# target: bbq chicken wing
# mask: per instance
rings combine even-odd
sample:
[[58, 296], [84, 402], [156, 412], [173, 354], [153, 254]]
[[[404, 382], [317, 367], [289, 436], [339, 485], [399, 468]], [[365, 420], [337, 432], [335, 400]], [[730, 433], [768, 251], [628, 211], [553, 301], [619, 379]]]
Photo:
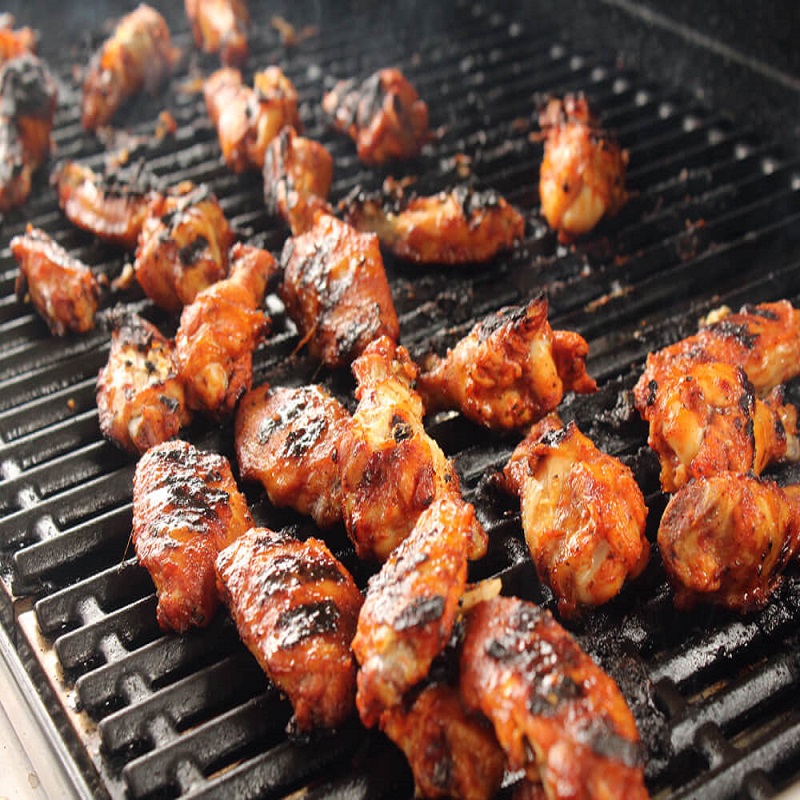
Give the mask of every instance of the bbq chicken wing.
[[4, 63], [27, 53], [35, 53], [37, 42], [37, 33], [29, 27], [23, 27], [16, 30], [13, 29], [14, 19], [12, 15], [5, 13], [0, 15], [0, 64]]
[[143, 3], [119, 21], [113, 34], [92, 57], [83, 82], [82, 125], [87, 130], [92, 130], [109, 123], [118, 110], [128, 98], [144, 90], [154, 94], [171, 75], [178, 58], [178, 52], [172, 45], [169, 28], [161, 14], [148, 5]]
[[160, 307], [171, 313], [179, 313], [185, 305], [192, 303], [201, 291], [228, 275], [230, 248], [234, 240], [234, 235], [217, 199], [206, 187], [188, 184], [181, 187], [176, 193], [153, 199], [140, 234], [135, 257], [134, 268], [137, 279], [145, 293]]
[[581, 648], [572, 636], [546, 611], [517, 598], [499, 597], [477, 604], [468, 615], [460, 660], [460, 687], [466, 707], [483, 713], [491, 722], [512, 770], [524, 770], [528, 781], [543, 783], [548, 800], [609, 800], [614, 797], [635, 800], [647, 798], [636, 723], [616, 683]]
[[431, 136], [428, 126], [428, 108], [417, 92], [398, 69], [390, 68], [380, 70], [362, 82], [353, 79], [338, 82], [324, 97], [322, 103], [323, 109], [336, 129], [348, 135], [355, 141], [359, 158], [367, 165], [379, 165], [390, 161], [416, 158]]
[[248, 31], [250, 18], [246, 0], [185, 0], [185, 10], [197, 46], [207, 53], [219, 53], [222, 63], [227, 66], [243, 66], [249, 57]]
[[548, 305], [544, 296], [537, 296], [525, 306], [503, 308], [479, 323], [443, 358], [432, 355], [426, 361], [417, 385], [428, 411], [444, 408], [457, 408], [470, 419], [489, 428], [503, 430], [523, 428], [557, 407], [566, 391], [589, 393], [596, 391], [596, 383], [586, 372], [587, 343], [578, 333], [552, 330], [547, 319]]
[[436, 499], [418, 518], [411, 533], [391, 554], [379, 572], [370, 581], [352, 647], [360, 666], [356, 702], [362, 721], [369, 727], [375, 725], [384, 711], [398, 706], [407, 692], [427, 676], [434, 658], [442, 651], [449, 640], [466, 584], [468, 554], [479, 541], [485, 550], [486, 535], [475, 516], [474, 507], [458, 498], [442, 497]]
[[540, 170], [539, 190], [542, 212], [551, 228], [557, 231], [561, 240], [565, 242], [590, 231], [605, 216], [610, 217], [616, 214], [626, 202], [625, 177], [629, 154], [620, 148], [599, 126], [583, 96], [568, 95], [562, 100], [552, 99], [538, 119], [545, 141], [543, 159]]
[[382, 336], [397, 340], [399, 333], [399, 324], [377, 239], [374, 235], [360, 233], [329, 214], [320, 214], [310, 230], [286, 241], [281, 261], [285, 276], [278, 292], [303, 341], [308, 343], [309, 351], [326, 366], [335, 368], [349, 365], [370, 342]]
[[287, 506], [312, 517], [320, 528], [327, 529], [342, 520], [342, 498], [338, 459], [339, 441], [350, 415], [341, 403], [319, 386], [285, 387], [271, 387], [265, 384], [248, 392], [241, 400], [235, 417], [235, 442], [241, 478], [262, 482], [272, 505]]
[[20, 267], [15, 286], [16, 295], [21, 299], [28, 293], [36, 310], [45, 321], [54, 335], [62, 336], [69, 332], [83, 333], [94, 327], [94, 320], [99, 298], [99, 286], [91, 269], [70, 255], [43, 231], [29, 224], [24, 235], [15, 236], [10, 243], [10, 249]]
[[217, 454], [200, 451], [187, 442], [177, 440], [160, 444], [149, 449], [137, 463], [133, 484], [133, 527], [132, 540], [140, 562], [149, 572], [155, 584], [158, 597], [157, 618], [162, 629], [182, 633], [194, 626], [206, 626], [211, 622], [219, 604], [214, 565], [219, 552], [251, 528], [253, 523], [244, 497], [237, 488], [227, 459]]
[[283, 128], [279, 134], [269, 145], [265, 155], [263, 173], [265, 206], [271, 215], [280, 217], [287, 222], [294, 237], [309, 230], [319, 213], [332, 213], [327, 198], [331, 187], [333, 172], [333, 159], [328, 150], [320, 143], [298, 135], [292, 126]]
[[675, 605], [681, 608], [690, 608], [699, 600], [743, 612], [749, 612], [763, 607], [779, 583], [783, 569], [800, 549], [800, 509], [796, 490], [783, 491], [772, 482], [732, 472], [721, 472], [688, 483], [672, 497], [665, 510], [659, 528], [657, 541], [667, 573], [675, 589]]
[[273, 683], [288, 696], [294, 710], [296, 728], [303, 733], [318, 727], [335, 728], [346, 720], [354, 710], [356, 666], [350, 647], [363, 598], [351, 576], [321, 540], [311, 538], [302, 543], [288, 535], [261, 528], [254, 528], [218, 556], [217, 563], [218, 586], [223, 600], [229, 609], [242, 639]]
[[96, 396], [100, 428], [104, 436], [123, 449], [139, 455], [149, 448], [176, 436], [181, 427], [189, 423], [191, 414], [186, 405], [183, 382], [179, 378], [174, 356], [174, 345], [154, 326], [134, 313], [117, 313], [108, 362], [99, 372]]
[[490, 261], [499, 252], [510, 249], [524, 235], [524, 218], [495, 191], [478, 192], [465, 185], [428, 197], [415, 196], [407, 197], [398, 182], [386, 181], [383, 196], [369, 195], [359, 190], [343, 203], [344, 218], [358, 230], [376, 233], [383, 246], [400, 258], [422, 264], [445, 264], [452, 265]]
[[250, 169], [263, 169], [267, 147], [285, 125], [300, 129], [301, 123], [297, 109], [298, 99], [295, 87], [278, 67], [272, 66], [254, 75], [254, 88], [244, 85], [240, 71], [232, 68], [223, 68], [212, 74], [204, 83], [204, 96], [209, 115], [217, 131], [221, 150], [227, 166], [235, 172], [240, 173]]

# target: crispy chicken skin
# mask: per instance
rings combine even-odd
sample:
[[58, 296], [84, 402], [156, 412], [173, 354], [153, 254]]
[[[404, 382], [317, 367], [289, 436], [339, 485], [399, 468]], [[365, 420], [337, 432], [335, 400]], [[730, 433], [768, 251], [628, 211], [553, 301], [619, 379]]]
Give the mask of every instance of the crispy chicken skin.
[[175, 194], [153, 198], [139, 238], [134, 265], [136, 277], [145, 293], [160, 307], [171, 313], [177, 313], [194, 301], [199, 292], [227, 276], [229, 265], [229, 250], [234, 240], [234, 235], [218, 201], [206, 186], [183, 185]]
[[53, 335], [62, 336], [69, 332], [83, 333], [94, 327], [94, 320], [99, 298], [99, 287], [92, 270], [69, 254], [43, 231], [28, 224], [25, 234], [13, 237], [9, 248], [20, 266], [14, 289], [21, 300], [28, 293], [35, 308], [48, 325]]
[[286, 220], [294, 237], [311, 229], [318, 213], [332, 213], [327, 198], [331, 187], [333, 172], [333, 157], [321, 143], [298, 135], [292, 126], [286, 126], [271, 142], [265, 153], [263, 175], [265, 204], [269, 213]]
[[354, 710], [356, 666], [350, 647], [363, 598], [351, 576], [321, 540], [311, 538], [301, 542], [284, 533], [277, 533], [265, 528], [254, 528], [218, 556], [216, 567], [220, 594], [229, 609], [243, 641], [274, 684], [287, 695], [294, 709], [296, 728], [303, 733], [318, 727], [335, 728], [346, 720]]
[[434, 658], [443, 650], [450, 636], [466, 584], [468, 554], [477, 541], [486, 547], [486, 535], [476, 518], [473, 506], [457, 497], [445, 496], [436, 499], [418, 518], [407, 538], [397, 546], [379, 572], [370, 579], [352, 647], [360, 666], [356, 702], [362, 720], [367, 727], [375, 725], [384, 711], [399, 705], [408, 691], [427, 676]]
[[583, 651], [573, 637], [549, 613], [528, 602], [513, 597], [498, 597], [475, 606], [469, 613], [460, 658], [460, 689], [466, 706], [489, 717], [512, 770], [524, 769], [528, 781], [543, 783], [548, 800], [579, 800], [621, 798], [632, 800], [647, 798], [636, 723], [616, 683]]
[[480, 322], [442, 358], [432, 354], [426, 359], [417, 386], [428, 411], [444, 408], [457, 408], [470, 419], [491, 429], [508, 430], [523, 428], [557, 407], [566, 391], [589, 393], [596, 391], [596, 383], [586, 372], [587, 343], [578, 333], [564, 331], [553, 331], [549, 325], [547, 300], [541, 294], [524, 306], [503, 308]]
[[200, 291], [192, 303], [184, 307], [175, 339], [175, 357], [179, 372], [185, 386], [187, 405], [192, 408], [219, 420], [232, 414], [239, 399], [252, 385], [252, 353], [269, 330], [270, 320], [261, 310], [267, 283], [277, 270], [274, 258], [265, 250], [237, 243], [231, 250], [231, 276]]
[[540, 115], [539, 122], [545, 142], [543, 159], [540, 170], [539, 190], [542, 212], [551, 228], [558, 231], [559, 239], [565, 242], [590, 231], [602, 217], [615, 215], [626, 202], [625, 176], [629, 155], [600, 128], [583, 95], [567, 95], [563, 100], [552, 99]]
[[749, 612], [763, 607], [780, 581], [782, 571], [800, 548], [800, 512], [796, 488], [784, 491], [770, 481], [732, 472], [721, 472], [691, 481], [672, 497], [665, 510], [659, 527], [657, 541], [669, 577], [675, 589], [675, 605], [681, 608], [690, 608], [699, 600], [743, 612]]
[[0, 64], [28, 53], [35, 53], [37, 42], [37, 33], [28, 26], [13, 30], [14, 18], [11, 14], [3, 13], [0, 17]]
[[380, 70], [361, 82], [353, 79], [338, 82], [323, 98], [322, 107], [336, 129], [348, 135], [355, 141], [359, 158], [367, 165], [380, 165], [389, 161], [412, 159], [418, 156], [424, 144], [431, 139], [428, 123], [428, 108], [415, 89], [397, 68], [388, 68]]
[[155, 93], [170, 76], [178, 58], [178, 52], [172, 45], [169, 28], [160, 13], [143, 3], [119, 21], [112, 36], [106, 40], [90, 61], [83, 83], [82, 124], [85, 130], [92, 130], [109, 123], [118, 110], [127, 99], [143, 90]]
[[186, 406], [183, 383], [178, 376], [172, 341], [164, 337], [155, 326], [135, 314], [121, 312], [116, 315], [108, 362], [99, 372], [97, 383], [97, 402], [100, 428], [104, 436], [121, 448], [135, 454], [141, 454], [151, 447], [176, 436], [181, 427], [189, 423], [192, 415]]
[[341, 403], [319, 386], [274, 387], [264, 384], [248, 392], [240, 401], [235, 420], [235, 440], [238, 463], [242, 479], [262, 482], [272, 505], [287, 506], [312, 517], [320, 528], [327, 529], [342, 520], [342, 500], [338, 458], [339, 441], [350, 415]]
[[194, 626], [204, 626], [210, 624], [219, 604], [215, 572], [215, 561], [220, 551], [246, 532], [253, 524], [245, 499], [236, 486], [228, 461], [222, 455], [200, 451], [187, 442], [176, 440], [154, 446], [143, 455], [136, 466], [133, 484], [133, 525], [132, 540], [140, 562], [149, 572], [155, 584], [158, 597], [157, 620], [162, 629], [182, 633]]
[[382, 336], [397, 340], [399, 333], [399, 324], [377, 239], [374, 235], [360, 233], [329, 214], [320, 214], [311, 229], [301, 235], [288, 239], [283, 249], [281, 262], [285, 275], [279, 293], [304, 342], [308, 343], [309, 351], [326, 366], [333, 368], [345, 366], [362, 353], [370, 342]]
[[244, 85], [240, 71], [232, 68], [224, 68], [214, 72], [204, 83], [204, 94], [208, 113], [217, 131], [221, 150], [227, 166], [236, 173], [263, 168], [267, 147], [284, 126], [302, 127], [297, 108], [298, 98], [295, 87], [278, 67], [272, 65], [254, 75], [254, 88]]
[[559, 612], [570, 618], [581, 608], [606, 603], [620, 592], [626, 579], [638, 577], [646, 565], [650, 554], [650, 546], [645, 534], [647, 511], [643, 496], [630, 469], [618, 459], [599, 450], [573, 423], [563, 426], [556, 413], [552, 413], [536, 424], [515, 450], [504, 472], [507, 488], [520, 495], [523, 531], [540, 579], [552, 588], [558, 599]]
[[219, 53], [222, 63], [227, 66], [243, 66], [249, 57], [248, 31], [250, 18], [246, 0], [185, 0], [185, 10], [197, 46], [207, 53]]
[[456, 689], [442, 684], [434, 684], [423, 689], [418, 696], [408, 703], [384, 712], [381, 718], [381, 727], [388, 736], [404, 752], [413, 772], [418, 797], [429, 798], [455, 797], [464, 800], [491, 800], [499, 789], [504, 771], [505, 757], [491, 729], [484, 720], [465, 710]]
[[359, 189], [342, 203], [345, 220], [359, 230], [376, 233], [384, 247], [400, 258], [422, 264], [441, 264], [454, 265], [489, 261], [499, 252], [510, 249], [524, 235], [524, 219], [504, 198], [494, 191], [477, 191], [464, 185], [430, 196], [406, 196], [399, 182], [386, 180], [382, 194], [374, 195]]

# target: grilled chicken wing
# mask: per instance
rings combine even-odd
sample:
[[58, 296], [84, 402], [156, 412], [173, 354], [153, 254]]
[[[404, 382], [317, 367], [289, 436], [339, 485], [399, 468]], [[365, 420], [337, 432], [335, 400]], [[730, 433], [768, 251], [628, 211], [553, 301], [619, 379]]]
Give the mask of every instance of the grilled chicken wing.
[[170, 76], [178, 58], [178, 52], [172, 45], [169, 28], [161, 14], [148, 5], [143, 3], [119, 21], [113, 34], [92, 57], [83, 82], [82, 124], [85, 129], [92, 130], [109, 123], [118, 110], [127, 99], [143, 90], [155, 93]]
[[162, 629], [183, 633], [193, 626], [205, 626], [211, 622], [219, 603], [215, 573], [215, 563], [218, 553], [251, 528], [253, 523], [244, 497], [237, 488], [227, 459], [214, 453], [202, 452], [187, 442], [176, 440], [151, 447], [137, 463], [133, 484], [133, 527], [132, 540], [140, 562], [151, 574], [158, 594], [157, 619]]
[[297, 326], [303, 341], [307, 341], [310, 352], [327, 366], [333, 368], [345, 366], [358, 356], [370, 342], [382, 336], [397, 340], [399, 333], [399, 323], [392, 299], [377, 239], [374, 235], [359, 233], [345, 223], [327, 214], [320, 214], [310, 230], [286, 241], [281, 260], [284, 271], [284, 279], [279, 292], [289, 315]]
[[287, 506], [312, 517], [320, 528], [328, 528], [342, 520], [342, 500], [338, 458], [338, 445], [345, 425], [350, 415], [341, 403], [319, 386], [304, 386], [295, 388], [273, 387], [265, 384], [249, 391], [242, 399], [236, 412], [235, 435], [237, 457], [242, 479], [261, 481], [271, 502], [277, 506]]
[[207, 53], [219, 53], [222, 63], [227, 66], [242, 66], [247, 60], [249, 55], [248, 32], [250, 18], [246, 0], [185, 0], [185, 10], [197, 46]]
[[209, 115], [217, 131], [223, 157], [228, 167], [238, 174], [249, 169], [263, 169], [267, 147], [285, 125], [300, 129], [301, 123], [297, 108], [298, 99], [295, 87], [278, 67], [272, 66], [254, 75], [254, 88], [244, 85], [240, 71], [232, 68], [223, 68], [212, 74], [204, 83], [204, 96]]
[[231, 249], [231, 275], [199, 292], [194, 301], [183, 309], [175, 341], [175, 360], [186, 390], [186, 399], [189, 407], [220, 419], [232, 413], [238, 400], [252, 386], [252, 353], [269, 330], [271, 320], [260, 310], [268, 281], [277, 269], [274, 259], [268, 251], [238, 243]]
[[510, 249], [524, 235], [524, 218], [495, 191], [478, 192], [465, 185], [431, 196], [405, 196], [401, 183], [386, 180], [382, 195], [370, 195], [358, 190], [342, 203], [345, 220], [357, 229], [376, 233], [383, 246], [402, 259], [424, 264], [460, 264], [490, 261], [498, 252]]
[[379, 573], [371, 578], [352, 644], [354, 654], [360, 665], [356, 701], [362, 721], [369, 727], [375, 725], [383, 712], [400, 704], [406, 692], [425, 678], [435, 657], [443, 650], [450, 636], [466, 584], [468, 553], [477, 545], [485, 550], [486, 535], [475, 516], [474, 507], [457, 497], [445, 496], [434, 500], [418, 518], [407, 538], [393, 551]]
[[409, 762], [415, 779], [416, 796], [426, 798], [454, 797], [463, 800], [491, 800], [499, 789], [504, 771], [504, 754], [490, 728], [485, 721], [465, 710], [458, 693], [454, 688], [441, 684], [427, 686], [414, 700], [385, 712], [381, 719], [381, 727], [391, 740], [401, 748]]
[[94, 318], [99, 298], [99, 286], [91, 269], [70, 255], [43, 231], [28, 224], [25, 235], [15, 236], [10, 243], [10, 249], [20, 267], [15, 286], [16, 295], [21, 299], [28, 293], [37, 311], [47, 323], [53, 335], [62, 336], [69, 331], [81, 333], [94, 328]]
[[658, 543], [666, 570], [675, 589], [675, 605], [687, 609], [699, 601], [720, 605], [730, 609], [747, 612], [763, 607], [780, 581], [781, 573], [787, 564], [800, 550], [800, 509], [796, 487], [783, 491], [772, 482], [732, 472], [722, 472], [688, 482], [672, 497], [665, 510], [658, 530]]
[[27, 53], [35, 53], [37, 42], [37, 33], [29, 27], [23, 27], [16, 30], [13, 29], [14, 19], [12, 15], [5, 13], [0, 16], [0, 64], [4, 63]]
[[331, 187], [333, 172], [333, 160], [331, 154], [322, 144], [298, 135], [292, 126], [283, 127], [279, 134], [269, 145], [265, 154], [263, 173], [265, 203], [269, 213], [282, 218], [287, 222], [293, 235], [297, 236], [312, 228], [318, 212], [331, 213], [327, 198]]
[[503, 308], [477, 324], [443, 359], [433, 355], [428, 358], [419, 377], [418, 389], [429, 412], [441, 408], [458, 408], [470, 419], [492, 429], [510, 430], [524, 427], [557, 407], [566, 391], [589, 393], [596, 391], [596, 383], [586, 372], [585, 362], [589, 345], [578, 333], [552, 330], [547, 319], [548, 305], [544, 296], [537, 296], [525, 306]]
[[562, 100], [552, 99], [540, 116], [539, 121], [545, 141], [543, 159], [540, 170], [539, 192], [542, 212], [551, 228], [558, 231], [560, 239], [566, 242], [591, 230], [603, 216], [614, 216], [626, 202], [625, 178], [628, 156], [599, 126], [583, 96], [568, 95]]
[[333, 728], [344, 722], [354, 709], [356, 667], [350, 647], [363, 598], [351, 576], [321, 540], [312, 538], [301, 542], [285, 534], [255, 527], [219, 555], [217, 562], [218, 586], [243, 640], [274, 684], [287, 695], [294, 709], [296, 728], [303, 733], [317, 727]]
[[468, 615], [460, 662], [462, 696], [468, 708], [484, 713], [492, 723], [499, 742], [505, 750], [511, 770], [523, 769], [529, 781], [542, 782], [549, 800], [579, 800], [620, 798], [635, 800], [648, 797], [641, 760], [639, 738], [634, 719], [616, 683], [581, 648], [572, 636], [546, 611], [516, 598], [500, 597], [476, 605]]
[[390, 68], [380, 70], [362, 82], [353, 79], [338, 82], [324, 97], [322, 103], [323, 109], [336, 129], [348, 135], [355, 141], [359, 158], [366, 164], [377, 165], [394, 160], [412, 159], [418, 156], [423, 146], [431, 137], [428, 125], [428, 108], [417, 92], [398, 69]]
[[191, 415], [186, 406], [183, 383], [178, 376], [173, 343], [162, 335], [155, 326], [135, 314], [120, 313], [116, 316], [108, 362], [99, 372], [97, 384], [97, 402], [100, 428], [104, 436], [123, 449], [138, 454], [157, 444], [177, 435], [178, 431], [190, 421]]
[[234, 235], [218, 201], [206, 186], [183, 185], [175, 194], [153, 198], [139, 238], [134, 265], [136, 276], [145, 293], [160, 307], [175, 314], [195, 300], [199, 292], [227, 276], [229, 264], [229, 250], [234, 240]]

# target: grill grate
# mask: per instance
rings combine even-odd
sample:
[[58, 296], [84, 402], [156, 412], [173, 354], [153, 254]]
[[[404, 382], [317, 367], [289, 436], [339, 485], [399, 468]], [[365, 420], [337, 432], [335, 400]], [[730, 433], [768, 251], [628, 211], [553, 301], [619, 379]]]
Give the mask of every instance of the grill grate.
[[[698, 316], [723, 301], [731, 306], [786, 297], [800, 305], [800, 161], [796, 153], [619, 63], [614, 53], [590, 48], [563, 22], [536, 8], [535, 24], [464, 4], [417, 19], [414, 38], [404, 38], [402, 25], [366, 14], [326, 18], [315, 5], [293, 7], [293, 23], [319, 22], [321, 33], [289, 52], [278, 44], [266, 3], [252, 2], [256, 24], [250, 65], [279, 61], [298, 87], [307, 134], [323, 141], [335, 157], [334, 201], [360, 182], [377, 187], [385, 174], [359, 165], [351, 144], [328, 131], [318, 103], [326, 82], [397, 63], [427, 100], [441, 137], [408, 169], [425, 191], [453, 183], [458, 154], [467, 154], [479, 183], [502, 191], [528, 215], [527, 241], [511, 256], [483, 269], [422, 270], [386, 259], [404, 342], [414, 354], [452, 343], [486, 313], [547, 288], [554, 327], [574, 328], [590, 340], [589, 369], [602, 383], [597, 396], [565, 399], [562, 414], [633, 468], [648, 500], [652, 540], [663, 505], [654, 458], [645, 448], [646, 432], [626, 401], [646, 353], [694, 330]], [[306, 742], [289, 741], [283, 731], [291, 711], [245, 651], [225, 614], [207, 630], [164, 637], [155, 623], [153, 583], [129, 552], [132, 463], [99, 436], [93, 382], [108, 353], [107, 331], [55, 341], [32, 311], [12, 298], [16, 268], [6, 244], [30, 219], [102, 273], [119, 275], [125, 257], [67, 225], [42, 175], [30, 204], [3, 221], [0, 278], [0, 560], [5, 604], [18, 603], [14, 628], [37, 656], [61, 703], [51, 713], [74, 726], [65, 734], [92, 759], [102, 791], [113, 797], [278, 797], [303, 789], [303, 797], [410, 797], [414, 789], [401, 755], [381, 736], [352, 723], [334, 735]], [[705, 608], [691, 616], [674, 612], [657, 553], [643, 576], [616, 600], [572, 628], [628, 696], [649, 752], [648, 785], [656, 797], [765, 797], [800, 778], [800, 574], [795, 567], [767, 609], [743, 619]], [[585, 89], [630, 152], [632, 200], [619, 216], [574, 250], [561, 247], [538, 219], [536, 183], [542, 144], [530, 141], [538, 96]], [[151, 136], [159, 102], [143, 97], [127, 114], [135, 155], [169, 183], [187, 179], [211, 182], [235, 228], [277, 253], [286, 234], [263, 211], [259, 178], [226, 173], [200, 96], [180, 89], [195, 69], [213, 65], [195, 54], [187, 58], [163, 101], [179, 122], [176, 136], [157, 142]], [[506, 591], [552, 606], [552, 596], [538, 583], [521, 534], [519, 515], [484, 480], [508, 458], [516, 441], [477, 430], [457, 415], [441, 413], [428, 428], [451, 456], [490, 536], [489, 555], [472, 570], [471, 579], [499, 576]], [[275, 332], [256, 356], [256, 382], [301, 382], [320, 376], [338, 396], [349, 398], [349, 375], [316, 375], [316, 364], [294, 351], [298, 338], [272, 297]], [[72, 64], [86, 61], [85, 49], [59, 54], [45, 29], [43, 48], [64, 81], [55, 134], [59, 156], [102, 165], [102, 146], [81, 131]], [[270, 507], [255, 487], [244, 487], [259, 522], [311, 532], [309, 522]], [[197, 424], [186, 433], [197, 445], [231, 455], [231, 425], [214, 430]], [[363, 586], [368, 575], [340, 530], [329, 541]], [[179, 47], [193, 49], [178, 6], [165, 10]], [[132, 290], [121, 299], [165, 327], [171, 322]], [[121, 11], [96, 5], [92, 29]]]

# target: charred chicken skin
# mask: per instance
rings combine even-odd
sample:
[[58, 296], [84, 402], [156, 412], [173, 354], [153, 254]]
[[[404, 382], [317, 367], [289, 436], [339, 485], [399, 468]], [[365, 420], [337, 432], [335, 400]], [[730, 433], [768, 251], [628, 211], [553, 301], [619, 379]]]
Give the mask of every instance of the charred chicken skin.
[[254, 75], [254, 88], [244, 85], [240, 71], [232, 68], [223, 68], [212, 74], [204, 83], [204, 96], [209, 115], [217, 131], [221, 150], [227, 166], [235, 172], [240, 173], [250, 169], [263, 169], [267, 147], [285, 125], [300, 129], [301, 123], [297, 109], [298, 99], [295, 87], [278, 67], [272, 66]]
[[342, 498], [338, 459], [339, 441], [350, 415], [341, 403], [319, 386], [305, 386], [293, 388], [262, 385], [248, 392], [239, 403], [235, 420], [235, 440], [238, 463], [242, 479], [258, 481], [264, 486], [271, 503], [277, 506], [287, 506], [312, 517], [320, 528], [327, 529], [342, 520]]
[[348, 135], [355, 141], [359, 158], [367, 165], [379, 165], [390, 161], [416, 158], [431, 136], [428, 126], [428, 108], [417, 92], [398, 69], [388, 68], [377, 72], [362, 82], [353, 79], [338, 82], [324, 97], [322, 103], [323, 109], [336, 129]]
[[54, 335], [62, 336], [69, 332], [83, 333], [94, 327], [94, 320], [99, 298], [99, 286], [91, 269], [70, 255], [43, 231], [29, 224], [24, 235], [15, 236], [10, 243], [10, 249], [20, 267], [15, 286], [16, 295], [21, 299], [28, 293], [36, 310], [45, 321]]
[[511, 430], [525, 427], [557, 407], [566, 391], [589, 393], [596, 391], [596, 383], [586, 372], [587, 343], [578, 333], [552, 330], [547, 319], [548, 305], [544, 297], [538, 295], [525, 306], [503, 308], [479, 323], [442, 358], [432, 355], [423, 363], [425, 368], [419, 376], [418, 388], [428, 411], [444, 408], [456, 408], [477, 423], [496, 430]]
[[152, 324], [133, 313], [120, 313], [116, 316], [108, 362], [99, 372], [97, 384], [97, 402], [100, 428], [104, 436], [124, 450], [138, 454], [157, 444], [176, 436], [181, 427], [189, 423], [191, 414], [186, 405], [183, 382], [179, 378], [174, 356], [174, 345]]
[[187, 184], [174, 194], [153, 198], [139, 238], [134, 265], [136, 277], [145, 293], [160, 307], [171, 313], [179, 313], [185, 305], [191, 304], [202, 290], [222, 279], [228, 274], [230, 249], [234, 240], [234, 235], [217, 199], [206, 187]]
[[354, 710], [356, 666], [350, 647], [363, 598], [351, 576], [321, 540], [311, 538], [302, 543], [288, 535], [261, 528], [254, 528], [219, 555], [216, 567], [220, 594], [229, 609], [243, 641], [274, 684], [287, 695], [294, 709], [296, 729], [306, 732], [318, 727], [335, 728], [346, 720]]
[[603, 604], [619, 594], [626, 579], [638, 577], [648, 562], [651, 547], [645, 535], [647, 511], [643, 496], [630, 469], [617, 459], [601, 451], [571, 423], [565, 427], [553, 412], [534, 426], [524, 441], [517, 447], [504, 471], [508, 488], [520, 495], [523, 531], [540, 579], [552, 588], [558, 599], [559, 609], [565, 616], [573, 616], [579, 608]]
[[169, 29], [163, 17], [155, 9], [143, 3], [119, 21], [112, 36], [104, 43], [91, 59], [83, 83], [82, 124], [85, 129], [92, 130], [109, 123], [118, 110], [128, 98], [144, 90], [155, 93], [170, 76], [178, 58], [178, 52], [173, 48]]
[[665, 567], [675, 590], [675, 605], [681, 608], [690, 608], [698, 601], [711, 603], [742, 612], [749, 612], [763, 607], [779, 583], [783, 569], [800, 549], [800, 512], [798, 487], [787, 487], [786, 492], [770, 481], [731, 472], [720, 473], [690, 481], [672, 497], [665, 510], [658, 531], [658, 543]]
[[615, 682], [580, 647], [573, 637], [546, 611], [517, 598], [499, 597], [477, 604], [468, 615], [460, 660], [460, 688], [466, 707], [483, 713], [491, 722], [512, 770], [524, 770], [528, 781], [542, 784], [549, 800], [647, 799], [638, 733], [633, 716]]
[[253, 526], [244, 496], [237, 489], [228, 461], [218, 454], [199, 451], [187, 442], [177, 440], [160, 444], [148, 450], [137, 463], [133, 485], [133, 529], [132, 540], [140, 562], [149, 572], [155, 584], [158, 597], [157, 618], [162, 629], [182, 633], [194, 626], [209, 625], [219, 605], [215, 573], [215, 563], [218, 553]]
[[207, 53], [219, 53], [222, 63], [227, 66], [243, 66], [249, 55], [248, 32], [250, 17], [246, 0], [185, 0], [185, 10], [197, 46]]
[[450, 636], [466, 584], [468, 553], [477, 545], [485, 550], [486, 535], [475, 516], [474, 507], [458, 498], [444, 496], [437, 499], [419, 516], [411, 533], [391, 554], [379, 572], [370, 581], [352, 647], [360, 666], [356, 702], [362, 720], [369, 728], [377, 723], [383, 712], [399, 705], [407, 691], [425, 678], [435, 657], [443, 650]]
[[304, 342], [308, 343], [309, 351], [325, 365], [332, 368], [346, 366], [363, 351], [370, 342], [382, 336], [397, 340], [399, 333], [399, 324], [377, 239], [374, 235], [360, 233], [329, 214], [320, 214], [311, 229], [299, 236], [288, 239], [283, 249], [281, 261], [284, 272], [284, 278], [279, 293]]
[[540, 115], [539, 122], [545, 142], [543, 159], [540, 170], [539, 190], [542, 212], [551, 228], [558, 231], [559, 239], [565, 242], [590, 231], [605, 216], [610, 217], [616, 214], [626, 202], [625, 175], [629, 155], [602, 130], [583, 96], [567, 95], [563, 100], [552, 99]]
[[11, 14], [0, 14], [0, 64], [4, 63], [27, 53], [36, 53], [37, 35], [35, 31], [28, 27], [23, 27], [16, 30], [13, 29], [14, 19]]
[[285, 220], [288, 224], [293, 236], [298, 236], [311, 228], [319, 212], [331, 214], [331, 209], [327, 201], [331, 186], [333, 173], [333, 157], [322, 144], [298, 135], [292, 126], [283, 128], [279, 134], [269, 145], [265, 155], [263, 173], [265, 204], [269, 213]]
[[399, 182], [386, 181], [382, 195], [371, 195], [359, 190], [344, 201], [342, 211], [347, 222], [359, 230], [376, 233], [384, 247], [400, 258], [422, 264], [458, 264], [486, 262], [502, 251], [511, 249], [524, 235], [524, 218], [503, 198], [494, 191], [478, 192], [465, 185], [431, 196], [406, 196]]

